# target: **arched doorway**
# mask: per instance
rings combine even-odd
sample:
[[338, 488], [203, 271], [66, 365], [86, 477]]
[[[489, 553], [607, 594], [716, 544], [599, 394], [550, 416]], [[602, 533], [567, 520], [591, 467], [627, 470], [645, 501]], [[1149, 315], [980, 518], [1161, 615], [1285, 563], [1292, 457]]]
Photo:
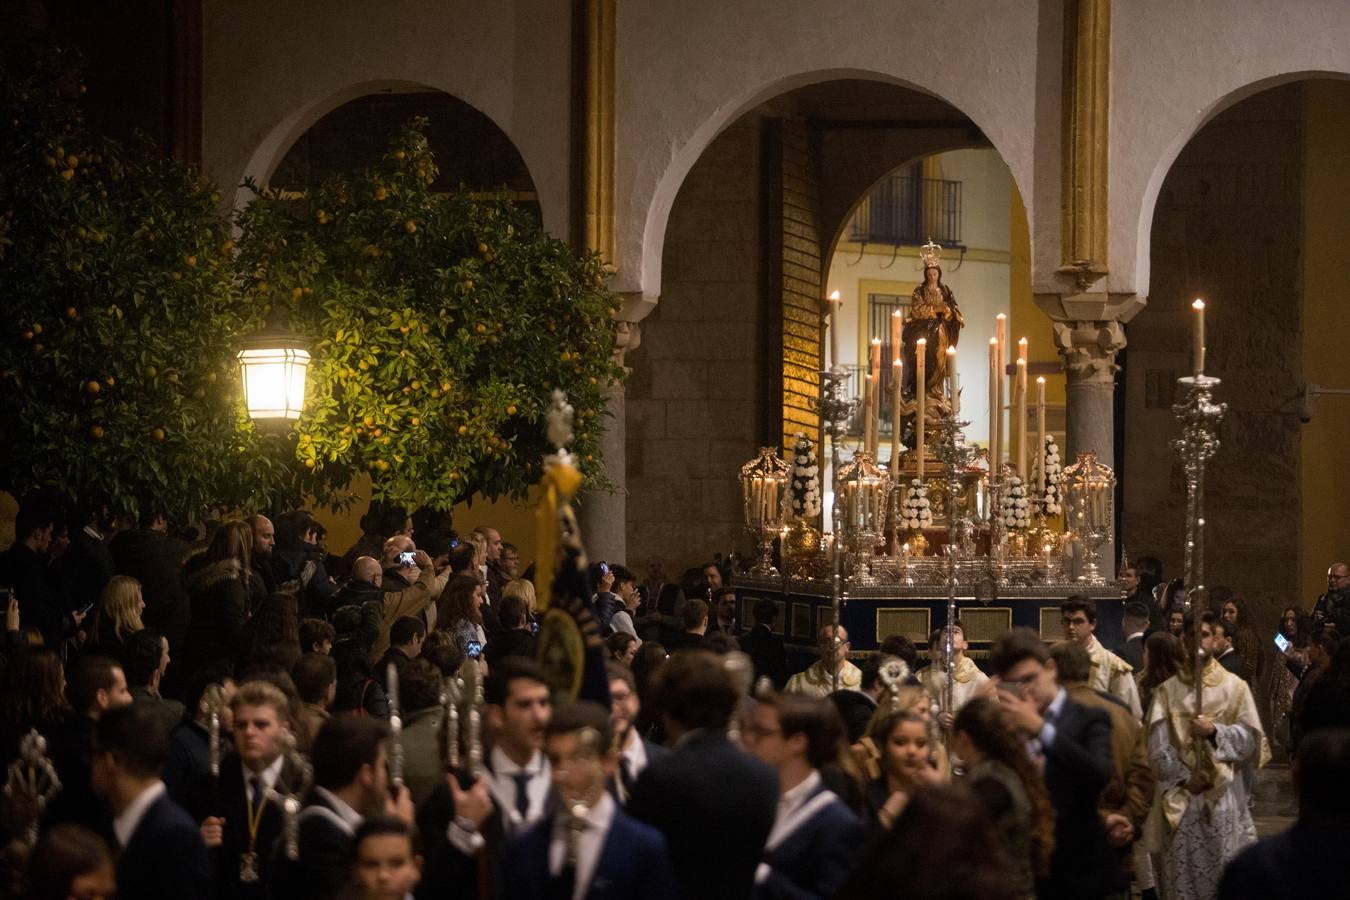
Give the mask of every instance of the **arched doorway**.
[[1307, 78], [1258, 91], [1236, 91], [1181, 149], [1158, 189], [1149, 242], [1151, 277], [1148, 308], [1128, 325], [1124, 369], [1123, 457], [1127, 471], [1156, 474], [1126, 479], [1122, 538], [1132, 552], [1159, 556], [1166, 564], [1165, 578], [1180, 577], [1184, 522], [1184, 484], [1176, 455], [1164, 437], [1178, 431], [1171, 412], [1177, 376], [1189, 373], [1190, 302], [1197, 296], [1207, 299], [1207, 372], [1223, 379], [1216, 398], [1229, 406], [1208, 476], [1206, 564], [1208, 586], [1229, 586], [1247, 601], [1258, 634], [1273, 634], [1280, 608], [1294, 602], [1308, 607], [1325, 586], [1326, 565], [1346, 555], [1342, 512], [1350, 495], [1346, 471], [1350, 423], [1342, 398], [1307, 392], [1308, 385], [1350, 389], [1344, 370], [1344, 285], [1350, 274], [1342, 249], [1349, 237], [1350, 81]]
[[[729, 124], [703, 151], [672, 202], [661, 258], [661, 302], [643, 324], [642, 346], [627, 356], [634, 373], [627, 387], [628, 542], [630, 562], [640, 563], [653, 556], [688, 561], [745, 545], [735, 471], [763, 445], [780, 445], [797, 429], [815, 431], [819, 423], [809, 408], [817, 393], [820, 363], [820, 305], [837, 236], [870, 188], [900, 165], [953, 147], [991, 147], [977, 125], [955, 107], [930, 94], [880, 81], [844, 79], [803, 86], [762, 103]], [[1002, 166], [1003, 230], [1010, 231], [1012, 178]], [[1019, 207], [1021, 237], [1026, 237], [1025, 215]], [[1011, 268], [1011, 250], [1000, 250]]]

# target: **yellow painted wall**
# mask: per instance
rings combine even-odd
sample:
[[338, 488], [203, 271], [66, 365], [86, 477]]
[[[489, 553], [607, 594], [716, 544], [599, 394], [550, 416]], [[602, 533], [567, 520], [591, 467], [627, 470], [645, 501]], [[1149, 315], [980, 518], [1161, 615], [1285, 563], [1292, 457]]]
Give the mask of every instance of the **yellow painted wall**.
[[[1031, 287], [1029, 226], [1024, 204], [1016, 185], [1010, 177], [1009, 182], [1011, 197], [1010, 220], [1009, 332], [1010, 344], [1009, 361], [1016, 360], [1016, 342], [1023, 337], [1028, 338], [1028, 357], [1030, 363], [1049, 362], [1060, 367], [1062, 360], [1054, 345], [1051, 321], [1035, 304]], [[1047, 407], [1051, 413], [1046, 417], [1052, 422], [1063, 421], [1053, 414], [1055, 408], [1062, 409], [1065, 402], [1065, 376], [1062, 372], [1046, 376]], [[1007, 417], [1009, 458], [1015, 460], [1018, 450], [1015, 432], [1011, 425], [1013, 418], [1010, 410]], [[1028, 375], [1028, 410], [1034, 410], [1036, 395], [1036, 376]], [[1008, 404], [1012, 404], [1012, 381], [1010, 377], [1007, 392]], [[1056, 431], [1056, 436], [1062, 450], [1064, 443], [1063, 431]], [[1028, 436], [1035, 439], [1034, 425], [1028, 424]]]
[[[1345, 367], [1350, 309], [1345, 297], [1350, 280], [1350, 195], [1350, 82], [1318, 80], [1305, 83], [1303, 213], [1304, 223], [1302, 355], [1304, 381], [1327, 387], [1350, 388], [1350, 371]], [[1350, 397], [1325, 397], [1314, 400], [1312, 422], [1301, 426], [1301, 489], [1300, 580], [1303, 598], [1315, 597], [1325, 589], [1325, 573], [1328, 563], [1350, 559], [1350, 536], [1345, 525], [1345, 513], [1350, 507]]]

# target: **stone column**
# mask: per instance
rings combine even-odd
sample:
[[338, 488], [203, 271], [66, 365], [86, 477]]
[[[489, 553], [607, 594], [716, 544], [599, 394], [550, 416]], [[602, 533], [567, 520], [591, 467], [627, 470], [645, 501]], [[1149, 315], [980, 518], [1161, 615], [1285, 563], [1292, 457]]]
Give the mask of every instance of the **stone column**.
[[[1077, 291], [1064, 294], [1037, 294], [1036, 302], [1052, 319], [1055, 344], [1064, 359], [1066, 374], [1066, 439], [1064, 465], [1072, 464], [1080, 453], [1093, 452], [1101, 463], [1115, 469], [1114, 446], [1114, 396], [1117, 353], [1127, 345], [1123, 325], [1144, 307], [1144, 300], [1132, 294], [1109, 294], [1104, 291], [1088, 291], [1080, 278]], [[1101, 548], [1103, 573], [1112, 578], [1116, 568], [1115, 539]]]
[[[626, 424], [625, 413], [626, 391], [624, 383], [612, 382], [606, 392], [606, 423], [600, 442], [605, 475], [611, 486], [609, 490], [585, 491], [578, 503], [579, 521], [588, 556], [593, 560], [604, 560], [611, 563], [626, 562]], [[637, 322], [617, 321], [615, 325], [615, 362], [622, 367], [626, 353], [637, 348], [640, 343], [640, 327]]]

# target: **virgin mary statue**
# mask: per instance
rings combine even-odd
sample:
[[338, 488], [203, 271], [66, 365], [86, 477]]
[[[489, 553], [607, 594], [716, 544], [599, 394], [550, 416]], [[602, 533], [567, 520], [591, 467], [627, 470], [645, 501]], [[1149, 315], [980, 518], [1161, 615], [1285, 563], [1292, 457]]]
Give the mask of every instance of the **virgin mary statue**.
[[925, 383], [922, 393], [928, 400], [941, 399], [947, 364], [947, 348], [957, 346], [964, 319], [951, 289], [942, 282], [941, 247], [931, 240], [920, 249], [920, 260], [923, 267], [923, 281], [911, 294], [909, 310], [904, 320], [902, 329], [903, 377], [902, 394], [910, 413], [906, 416], [902, 434], [907, 446], [914, 446], [914, 401], [916, 397], [915, 382], [917, 373], [916, 354], [919, 339], [925, 339]]

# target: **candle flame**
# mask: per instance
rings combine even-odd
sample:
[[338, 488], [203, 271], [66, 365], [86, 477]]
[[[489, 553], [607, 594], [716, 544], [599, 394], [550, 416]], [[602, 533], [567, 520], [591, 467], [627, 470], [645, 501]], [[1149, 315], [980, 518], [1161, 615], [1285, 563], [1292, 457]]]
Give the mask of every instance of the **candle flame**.
[[903, 315], [901, 309], [897, 309], [893, 311], [892, 316], [894, 318], [902, 318]]
[[1201, 299], [1197, 298], [1192, 304], [1192, 308], [1198, 310], [1203, 310], [1205, 307], [1205, 302]]
[[871, 344], [875, 345], [879, 347], [882, 343], [880, 338], [876, 337], [871, 339]]
[[1021, 337], [1018, 342], [1019, 345], [1027, 345], [1029, 340], [1025, 337]]
[[954, 356], [956, 353], [956, 348], [950, 346], [946, 349], [946, 353], [950, 356]]
[[995, 337], [991, 337], [989, 340], [989, 344], [992, 346], [996, 346], [999, 340]]
[[999, 320], [1005, 319], [1007, 318], [1006, 314], [1002, 313], [998, 313], [1000, 314], [997, 314], [996, 319], [1001, 319]]
[[1042, 385], [1046, 383], [1046, 379], [1042, 376], [1038, 376], [1037, 381], [1037, 385]]
[[840, 292], [837, 290], [833, 290], [830, 294], [828, 299], [833, 302], [837, 302], [840, 301]]
[[894, 358], [892, 363], [893, 367], [902, 367], [903, 363], [901, 358], [898, 357]]
[[926, 338], [919, 338], [916, 343], [920, 345], [922, 345], [926, 346]]
[[1015, 361], [1017, 366], [1024, 366], [1028, 363], [1024, 358], [1019, 358]]

